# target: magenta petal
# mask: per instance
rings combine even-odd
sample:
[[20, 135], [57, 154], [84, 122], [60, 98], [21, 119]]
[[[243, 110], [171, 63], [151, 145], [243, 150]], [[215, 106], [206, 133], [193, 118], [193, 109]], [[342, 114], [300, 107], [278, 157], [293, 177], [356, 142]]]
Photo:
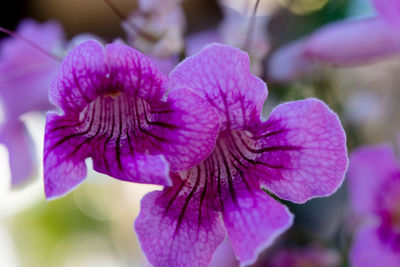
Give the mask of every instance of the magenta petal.
[[376, 197], [382, 189], [381, 185], [390, 178], [398, 174], [399, 169], [395, 159], [395, 155], [392, 147], [389, 143], [388, 144], [380, 145], [358, 148], [351, 155], [348, 175], [349, 179], [348, 179], [350, 194], [350, 199], [354, 210], [362, 214], [374, 212], [381, 203], [377, 203]]
[[259, 189], [252, 192], [236, 189], [237, 196], [236, 203], [231, 200], [224, 202], [225, 207], [223, 215], [225, 225], [230, 240], [236, 254], [242, 265], [247, 265], [255, 262], [260, 252], [271, 244], [275, 238], [288, 229], [293, 224], [293, 215], [289, 212], [287, 208]]
[[258, 154], [256, 161], [264, 163], [257, 165], [256, 172], [260, 178], [263, 186], [281, 198], [298, 203], [302, 203], [314, 197], [327, 196], [336, 191], [343, 181], [348, 162], [345, 133], [336, 114], [331, 111], [322, 101], [315, 99], [310, 99], [301, 101], [291, 102], [280, 105], [273, 110], [269, 119], [261, 128], [257, 130], [253, 138], [256, 142], [255, 147]]
[[304, 53], [310, 58], [330, 64], [341, 65], [351, 64], [351, 65], [364, 63], [385, 57], [400, 53], [400, 35], [379, 17], [375, 18], [353, 21], [336, 22], [322, 28], [311, 35], [306, 44]]
[[399, 30], [400, 30], [400, 1], [396, 0], [374, 0], [374, 3], [376, 8], [380, 13], [383, 19], [384, 19]]
[[78, 144], [82, 143], [85, 140], [80, 136], [71, 131], [59, 133], [68, 122], [60, 119], [60, 117], [53, 113], [49, 113], [47, 117], [45, 133], [44, 154], [44, 178], [45, 194], [48, 199], [59, 197], [67, 193], [82, 182], [86, 178], [87, 172], [85, 162], [86, 155], [79, 153], [81, 151], [75, 151]]
[[[93, 158], [95, 170], [126, 181], [167, 185], [171, 183], [168, 173], [170, 163], [172, 170], [182, 170], [193, 166], [202, 161], [213, 149], [218, 132], [219, 125], [218, 114], [207, 101], [190, 90], [177, 88], [166, 97], [167, 77], [155, 67], [149, 58], [132, 48], [121, 44], [109, 44], [105, 49], [95, 41], [88, 41], [76, 47], [65, 60], [53, 84], [52, 95], [64, 111], [62, 116], [53, 115], [49, 118], [45, 141], [45, 161], [48, 161], [46, 154], [52, 153], [61, 160], [67, 160], [71, 157], [80, 162], [89, 157]], [[60, 179], [48, 173], [48, 180]]]
[[167, 106], [170, 112], [166, 113], [158, 113], [155, 107], [149, 130], [164, 138], [166, 140], [156, 140], [152, 143], [157, 143], [159, 148], [159, 152], [165, 155], [171, 167], [171, 169], [175, 171], [187, 169], [196, 165], [206, 158], [213, 149], [219, 130], [218, 115], [206, 100], [189, 90], [183, 89], [172, 91], [168, 96]]
[[190, 266], [208, 266], [215, 251], [219, 245], [223, 242], [225, 235], [224, 227], [218, 213], [212, 210], [203, 210], [202, 215], [198, 215], [200, 210], [198, 198], [196, 196], [190, 199], [187, 194], [180, 195], [173, 199], [166, 192], [155, 191], [146, 195], [141, 202], [141, 210], [139, 215], [135, 222], [135, 228], [141, 247], [149, 262], [155, 266], [175, 266], [179, 267]]
[[34, 148], [32, 140], [28, 133], [26, 128], [22, 122], [18, 121], [14, 122], [5, 123], [0, 130], [0, 143], [4, 144], [8, 150], [9, 156], [9, 162], [11, 174], [11, 184], [13, 188], [20, 185], [27, 181], [33, 174], [35, 162]]
[[[50, 198], [65, 194], [81, 182], [86, 176], [85, 158], [93, 157], [94, 169], [119, 179], [134, 182], [170, 185], [168, 164], [162, 155], [149, 155], [140, 144], [140, 140], [133, 140], [135, 132], [123, 131], [130, 125], [136, 123], [130, 120], [128, 115], [120, 111], [139, 104], [120, 97], [114, 98], [107, 98], [94, 101], [80, 116], [83, 120], [76, 119], [78, 115], [60, 116], [48, 113], [46, 125], [44, 157], [44, 165], [46, 196]], [[117, 104], [119, 108], [113, 109]]]
[[400, 266], [400, 254], [398, 249], [394, 249], [389, 243], [385, 242], [380, 238], [378, 228], [371, 226], [365, 226], [360, 229], [356, 235], [351, 248], [350, 253], [350, 262], [353, 267], [374, 267], [379, 266], [392, 267], [396, 267]]
[[180, 87], [191, 89], [208, 100], [219, 112], [222, 124], [220, 130], [229, 129], [242, 129], [247, 127], [252, 123], [259, 121], [262, 107], [267, 96], [267, 90], [264, 82], [260, 79], [250, 73], [250, 69], [249, 58], [247, 54], [239, 49], [230, 46], [218, 44], [211, 44], [194, 56], [188, 58], [178, 65], [176, 69], [170, 75], [172, 88]]
[[88, 41], [73, 49], [65, 58], [54, 80], [52, 81], [50, 89], [50, 100], [55, 104], [65, 111], [80, 111], [93, 100], [102, 93], [101, 89], [104, 90], [108, 89], [103, 87], [103, 80], [106, 75], [105, 59], [103, 46], [99, 43], [95, 41]]
[[113, 44], [107, 45], [105, 49], [101, 44], [95, 41], [88, 41], [74, 48], [63, 61], [62, 66], [52, 84], [50, 90], [50, 96], [51, 100], [65, 111], [75, 112], [80, 111], [91, 102], [100, 96], [107, 94], [129, 93], [135, 95], [148, 101], [158, 100], [166, 93], [165, 83], [167, 78], [161, 71], [157, 70], [149, 58], [130, 47], [120, 44]]
[[110, 89], [114, 91], [116, 90], [122, 92], [131, 93], [145, 100], [151, 104], [154, 101], [158, 101], [166, 94], [166, 86], [167, 76], [159, 70], [156, 67], [152, 61], [148, 57], [136, 50], [128, 46], [120, 44], [110, 44], [106, 46], [106, 57], [110, 75]]
[[[117, 155], [117, 151], [111, 143], [101, 154], [93, 154], [93, 167], [96, 171], [107, 174], [118, 179], [132, 182], [163, 185], [171, 185], [171, 180], [170, 182], [168, 163], [162, 155], [152, 155], [137, 153], [129, 153], [129, 151], [120, 151], [121, 155]], [[100, 143], [99, 146], [104, 147], [104, 143]]]

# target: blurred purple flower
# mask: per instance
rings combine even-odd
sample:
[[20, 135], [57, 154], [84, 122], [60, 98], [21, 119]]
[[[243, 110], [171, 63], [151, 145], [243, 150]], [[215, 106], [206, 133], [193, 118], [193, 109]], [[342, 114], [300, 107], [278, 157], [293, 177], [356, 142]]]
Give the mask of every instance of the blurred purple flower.
[[359, 148], [352, 153], [349, 168], [349, 180], [350, 198], [353, 211], [359, 216], [364, 219], [362, 224], [354, 239], [350, 254], [350, 259], [353, 266], [356, 267], [360, 266], [364, 267], [381, 266], [394, 267], [400, 266], [400, 170], [396, 161], [393, 149], [389, 144], [384, 144]]
[[400, 1], [396, 0], [373, 0], [375, 6], [377, 10], [381, 15], [387, 22], [398, 30], [400, 30]]
[[[269, 21], [269, 16], [258, 16], [254, 17], [254, 29], [252, 29], [251, 35], [247, 36], [250, 24], [252, 23], [252, 16], [243, 14], [238, 11], [222, 5], [223, 19], [219, 26], [216, 30], [208, 30], [191, 35], [186, 40], [186, 55], [191, 56], [197, 53], [206, 45], [215, 42], [219, 42], [237, 47], [246, 50], [249, 54], [251, 65], [251, 71], [256, 75], [261, 75], [263, 71], [262, 61], [264, 60], [269, 50], [269, 41], [266, 32], [266, 27]], [[246, 38], [250, 38], [250, 40], [246, 40]]]
[[[340, 263], [340, 256], [338, 252], [332, 249], [328, 249], [317, 245], [304, 245], [300, 247], [281, 247], [277, 248], [273, 247], [267, 249], [251, 267], [337, 267]], [[227, 267], [237, 267], [241, 265], [236, 259], [233, 249], [228, 238], [218, 247], [218, 248], [213, 257], [210, 267], [218, 267], [222, 266]]]
[[177, 6], [185, 0], [138, 0], [138, 4], [140, 8], [141, 11], [146, 12], [158, 12], [160, 13], [167, 12], [172, 8]]
[[339, 266], [340, 262], [340, 257], [338, 251], [326, 249], [318, 246], [306, 246], [308, 247], [290, 248], [286, 248], [276, 251], [268, 258], [267, 262], [263, 262], [259, 265], [256, 264], [254, 267], [258, 266], [279, 267], [335, 267]]
[[[45, 111], [52, 107], [48, 99], [48, 90], [51, 79], [54, 75], [60, 62], [39, 51], [34, 47], [21, 39], [14, 37], [9, 37], [2, 40], [0, 44], [0, 101], [4, 109], [5, 119], [0, 128], [0, 141], [8, 148], [12, 180], [12, 186], [20, 185], [26, 181], [32, 175], [35, 168], [34, 150], [32, 141], [24, 125], [19, 118], [22, 114], [32, 111]], [[21, 36], [28, 39], [37, 45], [50, 53], [55, 52], [60, 52], [64, 43], [64, 33], [60, 25], [54, 21], [43, 23], [39, 23], [32, 20], [25, 20], [18, 26], [17, 33]]]
[[293, 217], [285, 207], [266, 193], [261, 188], [268, 190], [280, 198], [297, 203], [303, 203], [316, 196], [327, 196], [335, 192], [342, 182], [347, 165], [347, 156], [344, 131], [336, 115], [321, 101], [313, 99], [282, 104], [273, 110], [268, 120], [264, 122], [260, 118], [262, 107], [267, 96], [267, 90], [264, 82], [250, 73], [249, 59], [246, 53], [236, 48], [218, 44], [214, 44], [207, 47], [198, 54], [183, 61], [170, 75], [172, 88], [189, 88], [208, 100], [219, 113], [221, 125], [216, 145], [210, 156], [198, 165], [186, 171], [171, 173], [174, 186], [147, 194], [142, 200], [140, 213], [134, 225], [143, 250], [149, 262], [156, 266], [205, 266], [209, 264], [216, 249], [224, 239], [226, 230], [235, 252], [242, 264], [248, 264], [255, 261], [260, 251], [272, 243], [276, 237], [290, 227]]
[[124, 21], [123, 26], [127, 34], [128, 43], [135, 48], [149, 56], [160, 70], [168, 74], [178, 62], [178, 55], [182, 50], [184, 46], [183, 39], [183, 34], [186, 27], [186, 22], [184, 12], [180, 4], [183, 0], [162, 1], [158, 0], [146, 0], [144, 1], [139, 1], [139, 10], [132, 13], [126, 21]]
[[376, 5], [381, 12], [380, 15], [369, 18], [354, 20], [348, 20], [331, 23], [317, 30], [308, 36], [280, 48], [272, 54], [271, 58], [268, 64], [268, 77], [273, 80], [284, 82], [294, 80], [307, 73], [314, 67], [316, 63], [322, 63], [337, 66], [344, 66], [365, 64], [380, 59], [398, 54], [400, 54], [400, 37], [399, 33], [400, 25], [400, 1], [380, 0], [376, 0]]
[[218, 130], [218, 117], [206, 100], [183, 87], [170, 93], [165, 101], [168, 78], [156, 68], [149, 58], [132, 48], [121, 44], [110, 44], [105, 47], [94, 41], [88, 41], [78, 46], [67, 55], [50, 87], [50, 98], [64, 113], [60, 115], [50, 112], [47, 117], [44, 148], [44, 168], [45, 190], [47, 198], [62, 196], [79, 184], [86, 176], [85, 158], [92, 157], [95, 170], [119, 179], [135, 182], [170, 185], [169, 168], [174, 171], [184, 170], [197, 164], [209, 154], [214, 145]]

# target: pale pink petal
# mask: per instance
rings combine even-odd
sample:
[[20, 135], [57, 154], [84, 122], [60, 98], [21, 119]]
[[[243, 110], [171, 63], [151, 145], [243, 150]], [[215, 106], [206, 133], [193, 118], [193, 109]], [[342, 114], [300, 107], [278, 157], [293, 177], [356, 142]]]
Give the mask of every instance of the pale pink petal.
[[400, 35], [384, 21], [379, 17], [353, 21], [346, 21], [336, 22], [322, 28], [313, 33], [306, 42], [304, 54], [311, 59], [317, 60], [325, 63], [337, 65], [351, 65], [362, 64], [400, 53]]

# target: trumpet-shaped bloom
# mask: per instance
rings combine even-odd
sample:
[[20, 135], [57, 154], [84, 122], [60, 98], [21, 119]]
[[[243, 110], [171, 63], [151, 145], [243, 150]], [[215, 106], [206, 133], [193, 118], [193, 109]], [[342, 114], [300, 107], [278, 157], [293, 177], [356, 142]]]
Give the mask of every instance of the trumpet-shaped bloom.
[[384, 0], [376, 0], [375, 5], [380, 13], [376, 16], [368, 18], [355, 20], [349, 20], [334, 22], [322, 27], [311, 34], [294, 43], [289, 44], [277, 50], [272, 56], [268, 66], [268, 77], [274, 80], [281, 81], [290, 81], [306, 74], [315, 63], [322, 63], [335, 66], [348, 66], [365, 64], [399, 54], [400, 54], [400, 37], [398, 33], [400, 28], [400, 1]]
[[139, 240], [149, 262], [156, 266], [204, 266], [208, 265], [216, 249], [224, 239], [227, 232], [236, 255], [242, 264], [248, 264], [255, 261], [259, 252], [267, 246], [291, 225], [293, 219], [287, 208], [261, 189], [267, 190], [280, 198], [298, 203], [302, 203], [314, 197], [331, 195], [342, 183], [347, 164], [347, 157], [344, 132], [336, 115], [321, 101], [313, 99], [283, 104], [274, 109], [267, 121], [262, 121], [260, 117], [263, 104], [267, 96], [267, 90], [264, 82], [250, 73], [250, 65], [248, 55], [237, 48], [216, 44], [207, 47], [198, 54], [183, 61], [170, 75], [172, 88], [189, 88], [209, 101], [218, 112], [221, 125], [217, 141], [213, 151], [204, 161], [189, 170], [172, 173], [173, 186], [160, 191], [151, 192], [143, 198], [140, 213], [135, 225]]
[[362, 218], [364, 219], [364, 223], [356, 234], [350, 254], [351, 263], [356, 267], [361, 266], [365, 267], [380, 266], [400, 266], [400, 170], [396, 161], [393, 150], [389, 144], [381, 145], [359, 148], [352, 154], [350, 162], [349, 171], [350, 198], [353, 210]]
[[56, 197], [65, 194], [82, 181], [86, 176], [85, 158], [92, 157], [95, 170], [119, 179], [135, 182], [170, 185], [169, 168], [176, 171], [187, 169], [197, 164], [208, 155], [214, 145], [218, 129], [218, 117], [205, 100], [189, 90], [182, 87], [172, 92], [165, 98], [168, 79], [163, 73], [157, 70], [149, 58], [132, 48], [121, 44], [110, 44], [105, 47], [94, 41], [88, 41], [78, 46], [68, 54], [51, 85], [50, 100], [63, 110], [63, 114], [49, 113], [47, 117], [44, 150], [44, 167], [45, 193], [48, 198]]
[[[48, 90], [51, 80], [57, 69], [59, 62], [37, 50], [37, 49], [19, 38], [9, 37], [1, 41], [0, 46], [0, 95], [1, 101], [4, 111], [5, 119], [4, 123], [0, 126], [0, 142], [4, 144], [8, 148], [12, 180], [12, 185], [16, 186], [21, 184], [32, 175], [34, 168], [34, 163], [32, 142], [23, 123], [18, 119], [22, 114], [32, 111], [45, 111], [52, 107], [48, 98]], [[54, 22], [38, 23], [32, 20], [25, 20], [18, 26], [17, 33], [21, 36], [28, 39], [45, 50], [52, 52], [59, 50], [63, 44], [63, 38], [64, 34], [60, 25]]]

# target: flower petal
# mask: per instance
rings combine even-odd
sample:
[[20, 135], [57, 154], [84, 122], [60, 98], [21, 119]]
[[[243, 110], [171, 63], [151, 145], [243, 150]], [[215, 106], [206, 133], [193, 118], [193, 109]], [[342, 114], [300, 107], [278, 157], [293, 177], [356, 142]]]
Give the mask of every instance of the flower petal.
[[110, 87], [121, 91], [134, 94], [150, 103], [160, 100], [166, 93], [166, 89], [167, 76], [159, 70], [147, 56], [128, 46], [120, 44], [110, 44], [106, 46], [106, 55], [111, 81]]
[[255, 143], [253, 152], [258, 154], [254, 161], [265, 163], [256, 165], [251, 176], [260, 177], [263, 186], [281, 198], [298, 203], [302, 203], [314, 197], [327, 196], [336, 191], [343, 181], [345, 172], [348, 164], [345, 134], [338, 118], [322, 101], [315, 99], [308, 99], [301, 101], [291, 102], [280, 105], [273, 110], [269, 119], [263, 126], [253, 132]]
[[120, 44], [108, 44], [104, 50], [102, 45], [95, 41], [87, 41], [73, 49], [63, 61], [62, 66], [52, 84], [50, 90], [50, 99], [65, 111], [74, 112], [79, 112], [91, 102], [101, 95], [108, 94], [129, 93], [150, 101], [161, 98], [166, 92], [165, 83], [167, 78], [161, 71], [157, 70], [149, 58], [130, 47]]
[[236, 189], [237, 194], [236, 203], [230, 199], [224, 203], [224, 209], [223, 216], [226, 229], [230, 240], [236, 254], [239, 259], [242, 266], [254, 263], [260, 252], [271, 244], [275, 238], [288, 229], [293, 224], [293, 215], [289, 212], [287, 208], [259, 189], [251, 192], [246, 189]]
[[240, 264], [239, 263], [234, 252], [231, 244], [229, 238], [227, 238], [217, 249], [215, 253], [209, 266], [210, 267], [219, 267], [223, 266], [230, 267], [236, 267]]
[[15, 187], [21, 185], [31, 178], [33, 174], [35, 163], [34, 146], [33, 141], [29, 135], [25, 126], [20, 120], [15, 122], [11, 122], [4, 124], [0, 130], [0, 143], [3, 143], [6, 147], [8, 151], [9, 155], [9, 160], [11, 175], [11, 183], [12, 187]]
[[[30, 19], [25, 19], [18, 25], [17, 32], [18, 34], [28, 39], [45, 50], [51, 52], [60, 48], [64, 40], [64, 36], [65, 34], [60, 24], [55, 21], [48, 21], [44, 23], [40, 23]], [[55, 60], [42, 53], [21, 39], [12, 37], [8, 37], [1, 40], [1, 47], [0, 51], [1, 65], [5, 64], [11, 67], [23, 66], [24, 64], [45, 62], [50, 61], [55, 61]]]
[[106, 75], [106, 71], [104, 50], [101, 44], [95, 41], [88, 41], [79, 45], [75, 48], [65, 57], [57, 74], [51, 83], [49, 95], [51, 101], [65, 111], [78, 112], [82, 110], [85, 106], [101, 94], [100, 90], [105, 90], [108, 88], [104, 88], [104, 78]]
[[[204, 159], [213, 148], [218, 132], [219, 124], [218, 115], [207, 101], [190, 90], [178, 88], [171, 93], [165, 102], [164, 97], [168, 78], [154, 67], [149, 58], [130, 47], [119, 44], [106, 45], [105, 52], [97, 42], [89, 41], [78, 46], [65, 61], [53, 85], [54, 92], [60, 93], [59, 100], [66, 114], [48, 123], [65, 124], [61, 127], [49, 126], [49, 134], [45, 139], [45, 143], [66, 144], [72, 142], [72, 154], [80, 154], [80, 161], [92, 156], [94, 163], [94, 169], [119, 179], [128, 181], [169, 185], [168, 168], [167, 163], [162, 155], [166, 156], [173, 170], [180, 170], [192, 167]], [[53, 138], [52, 128], [57, 128], [56, 134]], [[55, 147], [48, 145], [50, 153]], [[143, 164], [149, 164], [154, 168], [148, 168]], [[65, 154], [65, 152], [57, 149], [58, 153]], [[92, 56], [97, 64], [91, 62]], [[49, 137], [58, 141], [47, 140]], [[50, 180], [59, 178], [53, 176]], [[78, 66], [74, 66], [75, 61]]]
[[325, 63], [338, 65], [361, 64], [400, 53], [400, 37], [395, 30], [388, 26], [380, 17], [360, 20], [337, 22], [324, 27], [312, 34], [307, 41], [304, 54], [311, 59], [317, 60]]
[[399, 169], [392, 146], [389, 144], [381, 144], [383, 145], [367, 146], [356, 149], [351, 155], [348, 175], [348, 179], [350, 194], [350, 200], [354, 211], [362, 214], [375, 212], [374, 211], [380, 203], [376, 203], [376, 196], [380, 193], [381, 185], [395, 175], [399, 173]]
[[65, 194], [81, 183], [86, 177], [87, 172], [86, 168], [84, 155], [72, 153], [75, 149], [82, 141], [83, 138], [79, 135], [75, 136], [73, 132], [66, 128], [69, 131], [60, 133], [63, 128], [71, 122], [61, 120], [59, 116], [53, 113], [49, 113], [46, 119], [46, 123], [44, 149], [44, 176], [45, 196], [49, 199], [61, 196]]
[[[101, 112], [95, 113], [95, 107], [90, 109], [92, 113], [85, 114], [90, 120], [90, 122], [76, 120], [76, 118], [64, 117], [50, 113], [47, 117], [45, 137], [44, 162], [45, 193], [47, 198], [52, 198], [61, 196], [67, 193], [83, 181], [86, 177], [86, 170], [85, 159], [89, 157], [93, 157], [94, 167], [95, 169], [119, 179], [135, 182], [169, 185], [170, 181], [168, 174], [168, 164], [161, 155], [152, 156], [142, 153], [135, 153], [131, 151], [130, 141], [127, 134], [122, 139], [120, 134], [114, 137], [111, 135], [98, 135], [99, 131], [104, 129], [106, 130], [112, 126], [104, 126], [101, 124], [102, 118]], [[147, 166], [152, 166], [151, 170]], [[112, 134], [117, 131], [111, 131]], [[77, 128], [79, 124], [81, 128]]]
[[224, 227], [218, 213], [210, 209], [202, 210], [200, 206], [198, 196], [194, 196], [189, 192], [178, 191], [183, 195], [174, 196], [170, 194], [174, 188], [169, 191], [155, 191], [148, 194], [142, 199], [140, 213], [135, 223], [135, 228], [141, 247], [145, 254], [149, 262], [155, 266], [208, 266], [217, 247], [223, 242], [225, 235]]
[[376, 8], [381, 15], [383, 19], [387, 20], [389, 23], [398, 29], [400, 29], [400, 2], [397, 0], [374, 0], [374, 3]]
[[[38, 50], [19, 38], [9, 37], [0, 41], [0, 95], [4, 106], [6, 119], [11, 120], [18, 120], [18, 117], [24, 113], [31, 111], [42, 111], [50, 109], [52, 106], [48, 98], [48, 90], [51, 80], [55, 74], [59, 64], [59, 62]], [[17, 30], [18, 34], [30, 40], [47, 51], [51, 52], [60, 48], [63, 41], [63, 33], [62, 29], [58, 23], [51, 21], [44, 23], [38, 23], [32, 20], [25, 20], [19, 25]]]
[[357, 267], [374, 267], [379, 266], [392, 267], [396, 267], [400, 266], [400, 255], [399, 251], [393, 248], [390, 243], [384, 242], [380, 239], [378, 228], [371, 226], [364, 226], [359, 230], [354, 239], [350, 252], [350, 262], [352, 266]]
[[[209, 103], [205, 99], [186, 89], [173, 90], [168, 96], [167, 104], [162, 104], [158, 107], [154, 107], [150, 124], [149, 131], [163, 137], [163, 140], [154, 140], [152, 144], [157, 144], [157, 152], [165, 156], [170, 164], [171, 170], [178, 171], [187, 169], [196, 165], [206, 158], [212, 150], [218, 135], [219, 127], [219, 122], [218, 115]], [[164, 110], [170, 112], [160, 112]]]
[[225, 45], [217, 44], [211, 44], [194, 56], [188, 58], [178, 65], [176, 69], [170, 75], [172, 88], [180, 87], [191, 89], [208, 100], [219, 112], [221, 120], [221, 130], [228, 129], [240, 129], [247, 128], [250, 123], [259, 121], [262, 107], [267, 96], [267, 90], [264, 82], [250, 73], [250, 67], [248, 55], [240, 49]]

